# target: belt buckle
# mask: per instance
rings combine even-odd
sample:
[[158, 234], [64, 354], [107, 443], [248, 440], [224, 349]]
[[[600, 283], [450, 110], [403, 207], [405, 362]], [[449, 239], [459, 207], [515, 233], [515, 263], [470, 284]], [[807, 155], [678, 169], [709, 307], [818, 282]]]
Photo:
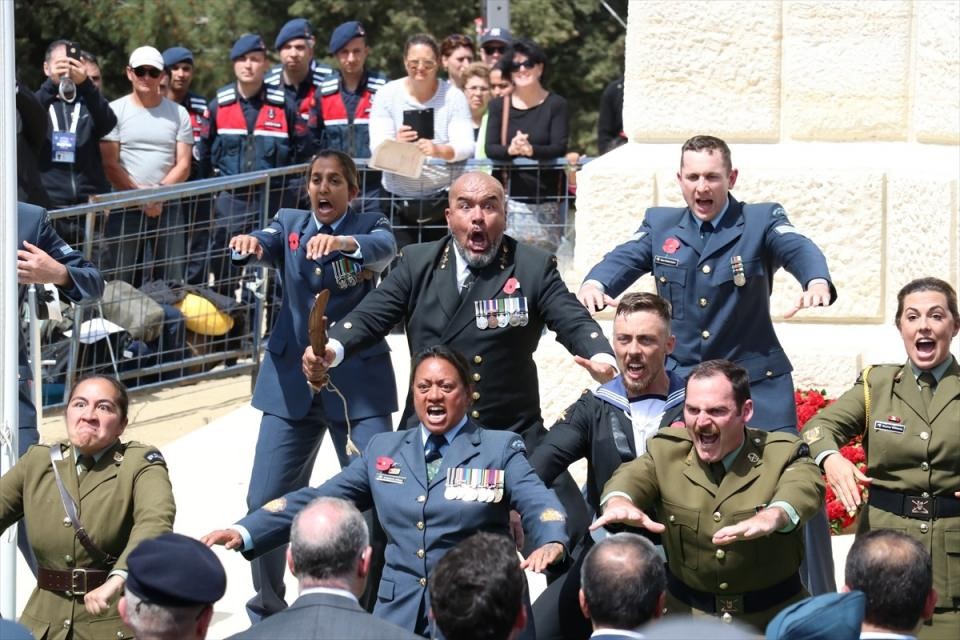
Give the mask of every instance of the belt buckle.
[[716, 614], [741, 614], [744, 612], [743, 595], [724, 595], [715, 597]]
[[71, 590], [74, 595], [83, 595], [87, 593], [87, 569], [75, 569], [71, 570]]
[[933, 497], [911, 496], [907, 496], [907, 515], [913, 518], [918, 519], [929, 520], [933, 519]]

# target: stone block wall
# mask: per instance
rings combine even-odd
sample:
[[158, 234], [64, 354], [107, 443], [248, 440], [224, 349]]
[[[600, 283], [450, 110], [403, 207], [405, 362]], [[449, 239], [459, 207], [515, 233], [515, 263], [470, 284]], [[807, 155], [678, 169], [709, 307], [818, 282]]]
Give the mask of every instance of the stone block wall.
[[[630, 143], [587, 164], [578, 179], [575, 255], [565, 277], [574, 291], [589, 268], [638, 227], [648, 206], [684, 206], [676, 179], [682, 141], [702, 132], [723, 137], [732, 148], [734, 166], [741, 170], [734, 194], [746, 202], [777, 201], [784, 206], [793, 224], [817, 242], [826, 255], [840, 296], [833, 307], [803, 311], [787, 322], [781, 318], [800, 291], [800, 285], [785, 271], [776, 276], [772, 304], [777, 332], [794, 365], [798, 387], [816, 386], [837, 394], [851, 385], [861, 364], [905, 358], [893, 320], [897, 290], [910, 279], [925, 275], [941, 277], [956, 287], [960, 282], [960, 4], [954, 0], [733, 1], [680, 3], [670, 0], [633, 0], [629, 6], [626, 59], [624, 121]], [[552, 339], [544, 338], [539, 355], [545, 418], [549, 421], [590, 383]], [[653, 290], [652, 280], [646, 275], [634, 288]], [[599, 316], [609, 332], [611, 315]]]

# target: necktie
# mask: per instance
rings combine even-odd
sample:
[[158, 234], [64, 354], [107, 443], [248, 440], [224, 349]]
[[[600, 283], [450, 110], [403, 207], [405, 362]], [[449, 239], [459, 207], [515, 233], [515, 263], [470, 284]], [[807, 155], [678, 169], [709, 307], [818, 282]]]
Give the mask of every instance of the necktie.
[[319, 233], [322, 234], [329, 235], [333, 235], [333, 231], [332, 227], [326, 224], [322, 224], [319, 229]]
[[708, 221], [704, 221], [700, 226], [700, 236], [703, 246], [705, 247], [709, 240], [710, 236], [714, 230], [714, 225]]
[[710, 470], [710, 474], [712, 478], [717, 485], [721, 484], [726, 472], [723, 462], [714, 462], [709, 465]]
[[460, 292], [461, 298], [465, 296], [469, 291], [472, 286], [476, 280], [476, 270], [470, 266], [468, 269], [468, 274], [460, 288]]
[[935, 378], [931, 372], [925, 371], [918, 376], [918, 381], [921, 397], [923, 401], [925, 410], [929, 411], [929, 407], [932, 401], [934, 390], [934, 386], [937, 384]]
[[94, 458], [92, 456], [83, 454], [78, 456], [77, 461], [78, 465], [77, 468], [78, 476], [82, 477], [84, 473], [90, 470], [94, 466], [95, 462]]
[[441, 448], [448, 442], [443, 434], [431, 434], [427, 440], [425, 452], [425, 457], [428, 482], [432, 481], [439, 470], [442, 460]]

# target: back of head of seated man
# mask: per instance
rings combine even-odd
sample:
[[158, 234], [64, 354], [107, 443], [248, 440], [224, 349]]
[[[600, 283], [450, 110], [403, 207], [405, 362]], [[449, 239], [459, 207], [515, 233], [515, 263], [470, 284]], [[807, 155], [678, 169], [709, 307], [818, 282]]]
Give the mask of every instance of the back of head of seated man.
[[590, 549], [584, 561], [581, 571], [580, 607], [584, 615], [592, 621], [594, 632], [602, 630], [633, 631], [662, 615], [665, 606], [666, 572], [664, 561], [650, 541], [637, 534], [625, 532], [606, 537]]
[[140, 543], [128, 556], [128, 575], [125, 585], [125, 592], [118, 605], [120, 615], [139, 640], [204, 640], [213, 615], [213, 604], [223, 597], [226, 587], [226, 576], [223, 566], [212, 550], [197, 540], [175, 533], [168, 533]]
[[291, 530], [290, 545], [287, 552], [288, 569], [298, 578], [300, 591], [313, 588], [333, 588], [348, 591], [358, 597], [363, 593], [370, 565], [371, 553], [368, 528], [360, 512], [350, 503], [341, 499], [324, 497], [316, 499], [295, 517]]
[[932, 616], [938, 595], [932, 584], [932, 564], [930, 555], [921, 543], [902, 532], [886, 529], [877, 529], [858, 536], [846, 558], [844, 591], [857, 590], [866, 594], [866, 605], [862, 632], [871, 632], [915, 635], [923, 622]]
[[463, 541], [447, 553], [438, 563], [430, 583], [431, 612], [437, 626], [446, 638], [460, 640], [505, 640], [515, 637], [527, 624], [527, 614], [523, 602], [526, 580], [520, 565], [515, 544], [505, 536], [487, 533], [477, 533]]

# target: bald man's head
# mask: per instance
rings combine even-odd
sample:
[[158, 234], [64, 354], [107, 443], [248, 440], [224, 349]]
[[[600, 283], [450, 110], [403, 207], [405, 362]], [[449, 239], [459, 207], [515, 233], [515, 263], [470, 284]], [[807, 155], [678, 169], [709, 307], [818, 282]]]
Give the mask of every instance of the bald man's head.
[[500, 182], [488, 174], [480, 172], [469, 172], [459, 177], [452, 185], [449, 192], [449, 207], [446, 211], [446, 219], [458, 251], [471, 266], [480, 268], [490, 263], [496, 255], [501, 245], [506, 224], [506, 201], [503, 187]]
[[355, 582], [358, 577], [358, 566], [363, 564], [368, 549], [369, 537], [367, 526], [361, 514], [352, 503], [336, 498], [323, 497], [313, 501], [295, 517], [291, 530], [289, 551], [291, 570], [300, 580], [302, 589], [306, 586], [318, 586], [322, 583], [350, 581]]

